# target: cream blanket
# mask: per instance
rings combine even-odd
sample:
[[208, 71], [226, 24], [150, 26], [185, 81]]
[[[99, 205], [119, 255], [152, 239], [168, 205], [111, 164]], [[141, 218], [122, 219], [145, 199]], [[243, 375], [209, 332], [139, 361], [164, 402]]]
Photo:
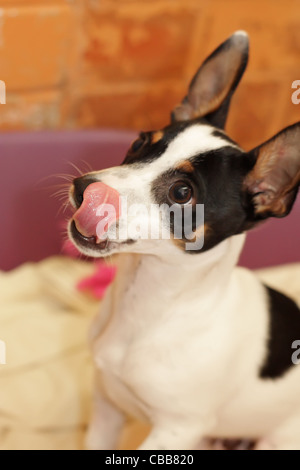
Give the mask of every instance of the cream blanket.
[[[99, 302], [86, 293], [79, 292], [76, 288], [77, 281], [93, 272], [93, 264], [64, 257], [53, 257], [36, 264], [26, 264], [9, 273], [0, 273], [0, 340], [6, 344], [6, 365], [0, 365], [0, 449], [82, 449], [85, 430], [90, 410], [93, 369], [86, 339], [89, 324], [99, 308]], [[290, 295], [300, 302], [300, 263], [261, 271], [259, 275], [268, 284]], [[134, 448], [147, 432], [146, 428], [131, 421], [125, 429], [121, 448], [126, 449]]]

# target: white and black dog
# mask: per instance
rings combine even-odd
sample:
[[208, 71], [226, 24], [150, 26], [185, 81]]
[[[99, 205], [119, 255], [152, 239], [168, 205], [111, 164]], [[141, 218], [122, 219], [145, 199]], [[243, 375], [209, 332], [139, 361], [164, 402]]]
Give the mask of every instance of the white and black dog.
[[[129, 150], [122, 166], [90, 173], [74, 180], [69, 197], [77, 210], [70, 224], [70, 236], [81, 252], [92, 257], [103, 257], [118, 253], [118, 275], [110, 287], [91, 332], [92, 348], [98, 372], [93, 415], [86, 444], [92, 449], [112, 449], [116, 447], [126, 413], [151, 422], [152, 430], [139, 449], [195, 449], [204, 437], [249, 438], [257, 442], [256, 449], [300, 449], [300, 368], [292, 364], [292, 342], [300, 337], [300, 311], [294, 301], [260, 283], [251, 271], [236, 266], [245, 238], [245, 232], [269, 217], [283, 217], [289, 213], [297, 195], [300, 179], [300, 123], [290, 126], [250, 152], [245, 152], [225, 134], [224, 128], [231, 97], [246, 67], [248, 55], [248, 38], [246, 33], [238, 31], [216, 49], [204, 62], [191, 82], [187, 95], [172, 114], [171, 124], [161, 130], [142, 133]], [[192, 214], [192, 231], [194, 243], [205, 237], [200, 249], [187, 249], [191, 236], [175, 237], [177, 219], [160, 210], [175, 205], [182, 214]], [[165, 233], [159, 239], [124, 235], [128, 225], [133, 223], [161, 230]], [[128, 206], [139, 204], [148, 209], [149, 217], [145, 213], [125, 214], [119, 203], [125, 198]], [[99, 229], [99, 209], [104, 203], [116, 209], [114, 216], [108, 215]], [[194, 215], [198, 205], [204, 205], [204, 222], [198, 223]]]

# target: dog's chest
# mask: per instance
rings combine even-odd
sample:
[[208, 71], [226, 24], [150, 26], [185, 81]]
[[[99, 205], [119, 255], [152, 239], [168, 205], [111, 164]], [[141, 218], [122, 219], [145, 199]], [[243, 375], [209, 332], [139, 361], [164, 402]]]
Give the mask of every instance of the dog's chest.
[[[227, 344], [232, 344], [235, 334], [227, 325], [231, 325], [239, 331], [242, 327], [239, 314], [233, 321], [232, 310], [240, 310], [236, 303], [238, 290], [233, 281], [227, 289], [226, 296], [209, 295], [209, 286], [205, 283], [207, 276], [203, 277], [203, 288], [199, 294], [199, 276], [183, 276], [187, 283], [176, 273], [172, 276], [166, 271], [161, 274], [150, 265], [151, 271], [147, 266], [139, 268], [134, 276], [125, 276], [121, 271], [113, 290], [109, 309], [110, 318], [105, 328], [94, 343], [94, 355], [96, 363], [102, 374], [104, 387], [109, 398], [125, 411], [138, 417], [151, 416], [151, 403], [160, 403], [155, 395], [159, 385], [168, 397], [183, 387], [190, 393], [204, 377], [208, 377], [208, 382], [217, 381], [223, 370], [227, 370], [232, 354], [232, 347]], [[222, 360], [226, 365], [220, 369], [220, 355], [216, 343], [222, 352]], [[202, 394], [209, 396], [213, 393], [209, 390], [203, 391], [202, 383]], [[159, 375], [160, 379], [155, 388], [150, 385], [156, 382]], [[221, 298], [222, 308], [217, 304]], [[216, 390], [221, 385], [217, 383]], [[184, 365], [179, 369], [178, 364]]]
[[[96, 363], [102, 374], [104, 386], [109, 397], [120, 407], [140, 417], [147, 414], [147, 410], [135, 392], [135, 385], [137, 377], [145, 377], [145, 366], [152, 367], [149, 362], [150, 356], [146, 351], [152, 341], [153, 331], [157, 331], [160, 327], [160, 323], [165, 311], [170, 307], [171, 293], [159, 288], [160, 280], [155, 276], [149, 276], [147, 270], [139, 269], [135, 275], [126, 277], [125, 285], [121, 286], [117, 284], [112, 292], [112, 297], [111, 307], [113, 311], [109, 322], [104, 331], [96, 341], [94, 351]], [[124, 277], [120, 276], [124, 284]]]

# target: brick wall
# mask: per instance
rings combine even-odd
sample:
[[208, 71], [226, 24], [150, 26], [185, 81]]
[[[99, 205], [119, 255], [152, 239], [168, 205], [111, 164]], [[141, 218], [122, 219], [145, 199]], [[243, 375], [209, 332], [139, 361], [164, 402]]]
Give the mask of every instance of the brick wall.
[[167, 123], [170, 110], [181, 98], [194, 71], [209, 52], [235, 30], [245, 28], [251, 35], [251, 55], [248, 70], [234, 99], [228, 125], [230, 134], [248, 149], [274, 133], [282, 127], [300, 119], [300, 107], [291, 103], [291, 82], [300, 78], [300, 0], [64, 0], [0, 0], [0, 80], [5, 80], [7, 87], [7, 105], [0, 105], [0, 129], [45, 129], [106, 127], [143, 129], [157, 128]]

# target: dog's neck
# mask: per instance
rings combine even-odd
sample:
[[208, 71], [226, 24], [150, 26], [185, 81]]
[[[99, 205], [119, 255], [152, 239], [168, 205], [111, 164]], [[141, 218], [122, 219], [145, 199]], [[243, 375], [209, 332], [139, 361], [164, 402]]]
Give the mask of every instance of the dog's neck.
[[154, 255], [141, 255], [139, 261], [134, 268], [131, 279], [135, 279], [136, 287], [145, 293], [145, 289], [153, 295], [158, 295], [166, 301], [170, 298], [174, 298], [174, 292], [178, 294], [186, 292], [190, 297], [194, 294], [199, 298], [216, 295], [226, 288], [236, 265], [245, 240], [245, 235], [241, 234], [227, 239], [212, 249], [201, 254], [189, 254], [178, 252], [177, 256], [171, 255], [167, 251], [162, 249], [160, 254]]
[[[214, 309], [216, 302], [223, 302], [229, 284], [245, 240], [245, 235], [242, 234], [228, 239], [209, 251], [199, 254], [187, 254], [179, 252], [176, 257], [172, 251], [172, 257], [166, 247], [158, 255], [134, 254], [125, 254], [118, 255], [118, 275], [112, 287], [112, 297], [108, 296], [109, 309], [97, 318], [90, 336], [91, 341], [99, 336], [110, 315], [118, 326], [122, 320], [122, 335], [133, 335], [132, 330], [148, 328], [153, 322], [160, 322], [163, 316], [174, 315], [177, 306], [182, 314], [182, 306], [185, 305], [183, 314], [188, 313], [190, 305], [194, 305], [199, 313], [198, 321], [209, 322], [216, 309]], [[129, 324], [128, 330], [124, 327]]]

